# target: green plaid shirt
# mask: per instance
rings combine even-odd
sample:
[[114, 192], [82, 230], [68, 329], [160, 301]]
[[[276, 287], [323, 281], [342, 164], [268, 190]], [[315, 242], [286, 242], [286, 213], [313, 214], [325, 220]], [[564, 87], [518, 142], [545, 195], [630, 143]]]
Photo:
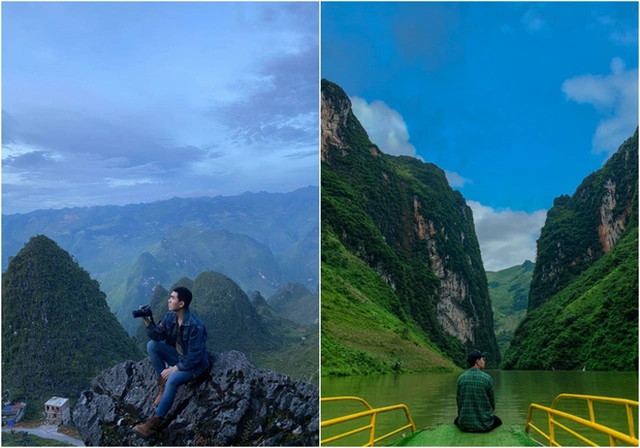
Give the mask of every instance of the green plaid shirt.
[[458, 422], [460, 427], [464, 430], [469, 432], [486, 431], [492, 427], [494, 420], [495, 399], [494, 398], [494, 385], [492, 377], [478, 368], [470, 368], [459, 377], [457, 383], [457, 392], [456, 396], [458, 411]]

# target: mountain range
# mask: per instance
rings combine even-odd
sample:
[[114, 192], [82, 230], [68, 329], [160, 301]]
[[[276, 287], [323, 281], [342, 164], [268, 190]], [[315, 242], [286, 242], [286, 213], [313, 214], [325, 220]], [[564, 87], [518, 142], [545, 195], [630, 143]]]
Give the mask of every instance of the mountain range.
[[2, 215], [3, 267], [31, 236], [38, 234], [47, 235], [75, 257], [101, 284], [107, 295], [107, 303], [131, 335], [136, 331], [131, 316], [131, 310], [148, 301], [155, 286], [161, 284], [166, 288], [185, 275], [194, 278], [202, 271], [214, 270], [234, 278], [246, 292], [259, 290], [268, 296], [274, 294], [283, 284], [296, 281], [313, 291], [318, 289], [318, 187], [307, 187], [288, 193], [248, 193], [231, 197], [176, 198], [145, 204], [40, 210], [25, 214]]

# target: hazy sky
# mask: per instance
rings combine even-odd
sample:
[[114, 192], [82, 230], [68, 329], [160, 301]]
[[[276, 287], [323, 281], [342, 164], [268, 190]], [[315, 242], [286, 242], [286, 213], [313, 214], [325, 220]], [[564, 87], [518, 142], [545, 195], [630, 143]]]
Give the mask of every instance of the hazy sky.
[[638, 4], [605, 2], [528, 3], [482, 2], [446, 3], [363, 3], [322, 3], [322, 77], [340, 85], [352, 99], [354, 112], [373, 140], [386, 153], [411, 155], [436, 164], [445, 171], [452, 187], [460, 190], [472, 208], [486, 270], [498, 270], [535, 259], [535, 242], [554, 198], [562, 194], [572, 195], [583, 179], [601, 166], [634, 131], [638, 123]]
[[284, 192], [318, 183], [318, 43], [318, 3], [50, 3], [16, 3], [2, 3], [2, 212], [6, 214], [43, 208], [147, 202], [177, 196], [232, 195], [250, 191]]

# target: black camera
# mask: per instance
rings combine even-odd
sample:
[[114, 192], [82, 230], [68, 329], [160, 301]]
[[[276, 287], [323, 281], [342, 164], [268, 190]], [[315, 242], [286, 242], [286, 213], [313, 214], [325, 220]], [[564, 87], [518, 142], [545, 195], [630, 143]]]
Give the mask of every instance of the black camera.
[[151, 319], [152, 315], [152, 311], [150, 305], [144, 305], [137, 309], [132, 311], [133, 318], [150, 317]]

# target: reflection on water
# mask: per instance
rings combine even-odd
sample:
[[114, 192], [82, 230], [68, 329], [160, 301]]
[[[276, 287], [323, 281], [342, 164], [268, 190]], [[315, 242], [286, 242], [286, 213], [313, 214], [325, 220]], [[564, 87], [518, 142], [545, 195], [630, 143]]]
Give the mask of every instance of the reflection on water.
[[[495, 380], [496, 413], [506, 425], [525, 425], [529, 406], [533, 402], [549, 407], [559, 393], [598, 395], [638, 400], [638, 372], [530, 371], [514, 371], [486, 370]], [[460, 373], [416, 374], [362, 376], [339, 378], [322, 378], [321, 393], [323, 397], [350, 395], [362, 397], [374, 407], [381, 407], [399, 403], [407, 404], [418, 429], [445, 423], [452, 423], [457, 413], [455, 396], [457, 379]], [[623, 408], [609, 405], [595, 405], [596, 421], [627, 433]], [[364, 410], [361, 405], [353, 404], [324, 403], [321, 410], [322, 420]], [[403, 413], [397, 411], [380, 417], [378, 435], [386, 433], [407, 423]], [[587, 418], [586, 404], [566, 401], [559, 409]], [[367, 424], [364, 420], [338, 428], [323, 430], [322, 438], [344, 431], [346, 427], [355, 428]], [[362, 435], [341, 441], [338, 445], [361, 445], [366, 438]], [[534, 421], [540, 429], [547, 430], [546, 415], [534, 414]], [[577, 445], [577, 439], [571, 438], [564, 443]]]

